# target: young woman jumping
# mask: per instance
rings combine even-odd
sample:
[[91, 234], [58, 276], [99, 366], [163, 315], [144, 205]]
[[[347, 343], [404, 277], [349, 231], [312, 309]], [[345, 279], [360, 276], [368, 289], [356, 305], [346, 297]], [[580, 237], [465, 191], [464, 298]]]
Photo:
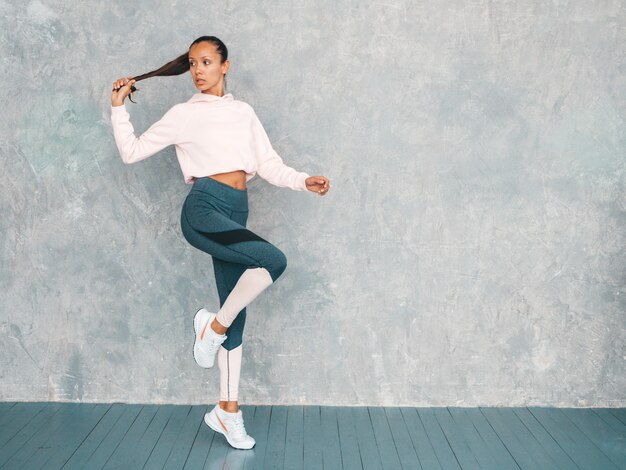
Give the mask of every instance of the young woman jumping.
[[[238, 406], [238, 392], [242, 352], [242, 338], [247, 306], [282, 274], [286, 267], [286, 257], [280, 249], [246, 228], [248, 213], [248, 196], [246, 183], [257, 174], [273, 185], [300, 191], [309, 190], [323, 197], [330, 189], [329, 179], [324, 176], [311, 176], [287, 166], [273, 148], [265, 131], [253, 108], [245, 102], [235, 99], [231, 93], [225, 93], [225, 78], [230, 66], [227, 49], [223, 42], [215, 36], [201, 36], [192, 42], [187, 52], [157, 70], [135, 77], [123, 77], [114, 82], [111, 97], [111, 115], [114, 138], [123, 162], [129, 164], [144, 160], [170, 145], [174, 145], [185, 183], [193, 185], [182, 206], [180, 222], [183, 235], [192, 246], [212, 256], [215, 277], [221, 308], [214, 313], [200, 307], [193, 319], [194, 337], [193, 356], [199, 367], [213, 367], [216, 355], [220, 374], [220, 401], [204, 418], [207, 425], [225, 436], [232, 448], [251, 449], [256, 441], [245, 430], [242, 413]], [[135, 133], [123, 100], [135, 90], [134, 83], [147, 77], [178, 75], [189, 71], [198, 92], [185, 102], [176, 104], [138, 138]]]

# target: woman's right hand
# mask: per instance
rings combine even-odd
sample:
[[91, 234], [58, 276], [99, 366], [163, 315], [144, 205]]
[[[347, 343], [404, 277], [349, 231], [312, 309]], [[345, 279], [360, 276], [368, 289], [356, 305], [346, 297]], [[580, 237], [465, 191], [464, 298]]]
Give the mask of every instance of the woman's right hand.
[[111, 96], [111, 100], [112, 106], [120, 106], [124, 104], [124, 99], [130, 94], [132, 85], [136, 82], [131, 76], [125, 77], [119, 79], [114, 82]]

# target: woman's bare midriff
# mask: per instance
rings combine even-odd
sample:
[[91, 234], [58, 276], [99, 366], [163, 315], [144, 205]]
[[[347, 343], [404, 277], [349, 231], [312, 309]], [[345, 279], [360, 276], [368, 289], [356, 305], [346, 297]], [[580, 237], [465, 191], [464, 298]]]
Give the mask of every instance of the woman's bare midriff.
[[243, 190], [246, 189], [246, 175], [245, 171], [241, 170], [238, 170], [230, 172], [222, 173], [207, 176], [211, 178], [231, 186], [237, 189]]

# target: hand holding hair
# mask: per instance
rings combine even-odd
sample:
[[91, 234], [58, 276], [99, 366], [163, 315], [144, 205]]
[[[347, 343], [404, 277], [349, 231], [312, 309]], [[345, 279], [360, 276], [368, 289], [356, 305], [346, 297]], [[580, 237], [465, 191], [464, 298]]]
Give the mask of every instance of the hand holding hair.
[[132, 92], [137, 90], [133, 85], [136, 80], [129, 76], [130, 77], [120, 78], [114, 82], [111, 97], [111, 102], [113, 106], [120, 106], [124, 103], [124, 99]]
[[158, 76], [167, 76], [180, 75], [189, 71], [189, 60], [187, 51], [159, 68], [155, 70], [132, 77], [133, 76], [124, 77], [119, 79], [114, 83], [111, 98], [113, 106], [119, 106], [123, 104], [124, 100], [127, 96], [131, 102], [135, 103], [132, 98], [131, 93], [140, 90], [132, 85], [136, 82], [148, 78]]

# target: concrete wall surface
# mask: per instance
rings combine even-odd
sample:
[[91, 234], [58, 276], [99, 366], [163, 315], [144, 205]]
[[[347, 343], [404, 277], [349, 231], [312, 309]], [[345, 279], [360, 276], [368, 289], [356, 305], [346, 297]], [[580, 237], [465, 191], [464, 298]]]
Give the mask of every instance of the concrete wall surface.
[[[231, 64], [226, 91], [254, 107], [279, 155], [290, 167], [329, 178], [333, 187], [327, 196], [275, 187], [257, 176], [249, 182], [249, 228], [279, 247], [289, 258], [284, 274], [248, 307], [240, 388], [240, 403], [276, 404], [452, 406], [626, 406], [625, 294], [626, 10], [623, 1], [511, 0], [351, 2], [318, 1], [92, 1], [28, 0], [24, 2], [0, 1], [1, 78], [0, 149], [0, 400], [168, 403], [214, 403], [218, 398], [218, 369], [201, 369], [192, 361], [192, 317], [198, 308], [219, 309], [211, 257], [188, 244], [180, 231], [180, 209], [188, 192], [172, 146], [143, 161], [124, 166], [114, 143], [110, 119], [110, 90], [115, 78], [149, 72], [185, 52], [196, 36], [216, 35], [227, 44]], [[128, 107], [137, 136], [173, 106], [197, 93], [189, 74], [143, 80]]]

